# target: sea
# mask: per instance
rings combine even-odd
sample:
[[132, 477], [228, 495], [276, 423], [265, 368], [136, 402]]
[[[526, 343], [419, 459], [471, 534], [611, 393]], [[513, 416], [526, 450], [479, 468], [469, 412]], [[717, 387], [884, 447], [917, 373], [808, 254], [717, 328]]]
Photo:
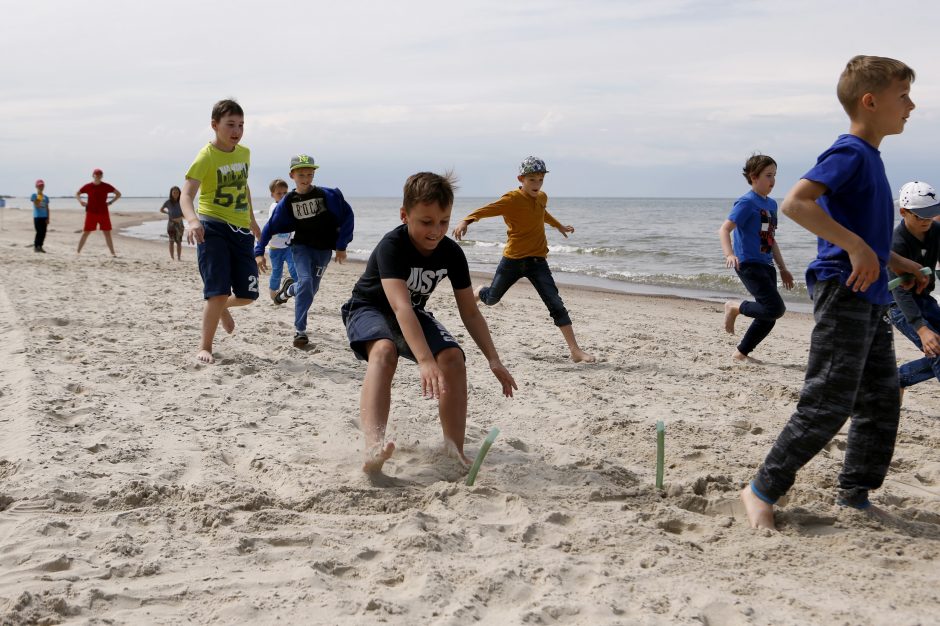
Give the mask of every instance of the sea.
[[[549, 262], [558, 283], [638, 294], [657, 294], [717, 301], [747, 294], [733, 270], [725, 267], [717, 231], [733, 206], [734, 198], [604, 198], [550, 197], [548, 211], [563, 224], [575, 226], [575, 232], [566, 238], [550, 227], [546, 231], [549, 244]], [[399, 224], [400, 198], [347, 198], [356, 213], [355, 237], [348, 250], [350, 258], [365, 260], [384, 234]], [[816, 254], [816, 238], [780, 213], [777, 240], [784, 258], [797, 283], [792, 291], [780, 290], [790, 310], [812, 310], [803, 278], [806, 266]], [[472, 270], [492, 273], [500, 259], [506, 239], [505, 226], [501, 218], [491, 218], [471, 225], [466, 239], [461, 244]], [[122, 234], [146, 240], [166, 240], [165, 219], [158, 211], [165, 198], [124, 197], [111, 210], [120, 213], [140, 213], [143, 223], [123, 230]], [[462, 197], [455, 200], [452, 227], [469, 212], [492, 201], [494, 197]], [[51, 208], [80, 208], [72, 198], [52, 199]], [[7, 207], [30, 207], [28, 199], [7, 199]], [[269, 208], [270, 198], [253, 198], [254, 207]]]

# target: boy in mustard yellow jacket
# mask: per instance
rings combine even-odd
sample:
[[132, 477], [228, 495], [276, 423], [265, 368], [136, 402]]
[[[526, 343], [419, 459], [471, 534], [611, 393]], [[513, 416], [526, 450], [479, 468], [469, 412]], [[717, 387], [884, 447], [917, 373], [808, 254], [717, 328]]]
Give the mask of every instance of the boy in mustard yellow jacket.
[[565, 238], [576, 229], [570, 225], [563, 225], [546, 211], [547, 197], [541, 190], [547, 170], [544, 161], [530, 155], [521, 163], [517, 179], [521, 184], [519, 188], [505, 194], [497, 201], [474, 211], [458, 224], [452, 234], [459, 242], [466, 233], [470, 224], [485, 217], [502, 216], [507, 226], [507, 244], [490, 286], [477, 288], [476, 295], [483, 304], [492, 305], [497, 304], [509, 288], [522, 277], [528, 278], [546, 305], [555, 324], [561, 330], [574, 362], [595, 362], [595, 357], [581, 349], [576, 340], [571, 320], [560, 296], [547, 262], [548, 246], [544, 227], [546, 223], [558, 230]]

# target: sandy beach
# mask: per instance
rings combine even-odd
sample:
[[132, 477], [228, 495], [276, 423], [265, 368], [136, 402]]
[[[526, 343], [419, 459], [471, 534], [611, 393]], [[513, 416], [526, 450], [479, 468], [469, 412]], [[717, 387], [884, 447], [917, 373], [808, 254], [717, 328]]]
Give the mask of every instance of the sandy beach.
[[[736, 499], [795, 406], [802, 383], [812, 318], [788, 313], [756, 353], [764, 366], [731, 364], [736, 339], [723, 332], [721, 304], [561, 288], [582, 346], [601, 357], [596, 365], [574, 365], [540, 300], [527, 283], [515, 286], [501, 304], [484, 310], [501, 357], [520, 385], [516, 398], [506, 400], [458, 318], [448, 282], [441, 285], [428, 306], [466, 348], [470, 391], [467, 452], [472, 458], [491, 427], [501, 430], [473, 488], [463, 485], [464, 469], [442, 455], [435, 403], [421, 399], [416, 365], [402, 360], [395, 382], [390, 427], [399, 448], [378, 485], [361, 473], [357, 402], [365, 368], [348, 348], [339, 312], [363, 266], [331, 264], [311, 312], [311, 350], [292, 348], [293, 305], [274, 307], [267, 298], [235, 311], [236, 333], [218, 333], [212, 367], [194, 362], [202, 300], [194, 249], [185, 248], [182, 262], [170, 261], [165, 243], [115, 237], [118, 259], [110, 259], [101, 234], [93, 233], [81, 256], [75, 256], [81, 213], [54, 209], [45, 254], [33, 253], [30, 213], [6, 209], [0, 240], [0, 450], [0, 624], [177, 624], [181, 623], [440, 624], [892, 624], [940, 624], [940, 388], [935, 380], [916, 386], [905, 397], [895, 457], [886, 483], [872, 498], [891, 515], [884, 521], [835, 505], [835, 484], [844, 453], [844, 432], [802, 471], [777, 519], [780, 533], [750, 530]], [[666, 423], [665, 490], [655, 489], [656, 421]], [[899, 361], [920, 356], [906, 339], [895, 335]], [[116, 228], [142, 217], [112, 213]]]

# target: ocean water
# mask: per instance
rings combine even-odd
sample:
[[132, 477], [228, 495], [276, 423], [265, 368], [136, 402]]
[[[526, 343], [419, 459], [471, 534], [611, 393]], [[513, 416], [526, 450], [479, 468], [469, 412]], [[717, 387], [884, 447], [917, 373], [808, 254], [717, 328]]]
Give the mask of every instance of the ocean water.
[[[717, 231], [731, 209], [734, 199], [684, 198], [549, 198], [549, 210], [561, 223], [573, 225], [576, 231], [567, 238], [548, 227], [549, 263], [559, 283], [595, 286], [633, 293], [660, 293], [716, 300], [746, 293], [733, 270], [725, 269]], [[365, 260], [382, 235], [399, 224], [400, 198], [349, 198], [356, 215], [355, 237], [349, 249], [350, 258]], [[816, 251], [816, 238], [780, 213], [777, 238], [784, 258], [798, 285], [791, 291], [780, 290], [795, 310], [810, 308], [803, 273]], [[472, 225], [462, 246], [472, 269], [492, 272], [499, 261], [505, 241], [505, 225], [500, 218], [492, 218]], [[123, 232], [129, 236], [152, 240], [165, 239], [165, 219], [157, 212], [164, 198], [123, 198], [113, 208], [114, 212], [152, 214], [154, 218]], [[474, 209], [493, 201], [492, 197], [457, 197], [451, 225]], [[73, 199], [52, 199], [52, 208], [79, 208]], [[28, 200], [8, 199], [7, 206], [29, 206]], [[255, 207], [269, 207], [270, 198], [254, 198]]]

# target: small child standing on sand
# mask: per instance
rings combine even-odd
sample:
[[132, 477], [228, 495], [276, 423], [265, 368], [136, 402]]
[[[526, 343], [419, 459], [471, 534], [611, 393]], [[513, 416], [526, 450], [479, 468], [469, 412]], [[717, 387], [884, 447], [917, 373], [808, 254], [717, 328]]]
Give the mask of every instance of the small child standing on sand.
[[768, 155], [754, 154], [747, 161], [742, 171], [752, 190], [736, 201], [730, 214], [718, 231], [726, 266], [735, 270], [745, 287], [757, 301], [729, 302], [725, 304], [725, 330], [733, 335], [736, 317], [740, 314], [754, 319], [732, 357], [738, 361], [756, 361], [748, 356], [774, 327], [776, 320], [783, 316], [786, 308], [777, 288], [777, 274], [774, 263], [779, 267], [781, 280], [786, 289], [793, 289], [793, 275], [787, 270], [774, 235], [777, 228], [777, 204], [769, 195], [774, 188], [777, 169], [776, 162]]
[[503, 195], [499, 200], [474, 211], [460, 222], [452, 233], [458, 242], [466, 235], [469, 225], [485, 217], [502, 216], [507, 226], [507, 244], [490, 286], [477, 288], [476, 297], [489, 307], [498, 303], [511, 286], [521, 278], [528, 278], [547, 307], [554, 322], [564, 337], [574, 362], [595, 362], [595, 357], [581, 349], [576, 340], [571, 320], [560, 296], [546, 258], [549, 250], [544, 227], [546, 223], [558, 230], [565, 238], [576, 229], [570, 225], [563, 225], [547, 211], [547, 195], [541, 191], [547, 169], [543, 160], [530, 155], [521, 163], [517, 177], [520, 187]]
[[[244, 130], [244, 115], [242, 107], [233, 100], [221, 100], [214, 105], [211, 114], [211, 127], [215, 134], [214, 140], [200, 150], [186, 174], [181, 201], [181, 205], [187, 225], [189, 243], [196, 243], [199, 268], [204, 285], [203, 295], [205, 300], [197, 360], [208, 364], [215, 363], [212, 350], [215, 333], [220, 324], [227, 333], [234, 333], [235, 323], [229, 308], [251, 304], [258, 296], [258, 270], [253, 254], [253, 241], [261, 235], [252, 210], [248, 182], [250, 151], [240, 143]], [[198, 215], [194, 202], [198, 192]]]
[[49, 198], [44, 192], [44, 181], [40, 179], [35, 182], [36, 192], [32, 194], [30, 199], [33, 205], [33, 216], [34, 226], [36, 233], [34, 240], [34, 252], [45, 253], [43, 246], [50, 218], [49, 203]]
[[276, 234], [292, 233], [291, 248], [298, 277], [297, 282], [285, 284], [274, 296], [275, 303], [282, 304], [290, 297], [295, 297], [295, 334], [293, 340], [294, 347], [303, 348], [310, 342], [307, 333], [308, 314], [323, 277], [335, 249], [337, 263], [345, 263], [346, 249], [353, 237], [354, 221], [353, 211], [339, 189], [315, 186], [313, 180], [317, 166], [312, 157], [302, 154], [291, 158], [289, 174], [297, 187], [278, 202], [255, 245], [254, 252], [257, 264], [262, 271], [266, 269], [264, 254], [265, 245]]
[[882, 486], [892, 458], [899, 420], [899, 390], [892, 331], [885, 315], [890, 298], [887, 267], [897, 274], [916, 273], [918, 289], [925, 287], [928, 278], [919, 274], [919, 264], [891, 252], [895, 204], [878, 147], [886, 136], [901, 133], [914, 106], [909, 94], [915, 71], [895, 59], [859, 55], [848, 61], [836, 87], [839, 100], [850, 119], [849, 133], [840, 136], [818, 159], [816, 164], [790, 191], [781, 208], [786, 215], [818, 236], [818, 254], [806, 270], [807, 286], [813, 298], [815, 320], [804, 384], [797, 406], [752, 481], [740, 494], [751, 527], [775, 530], [774, 503], [792, 487], [798, 470], [819, 453], [851, 417], [837, 499], [839, 505], [876, 511], [869, 499], [869, 492]]
[[[271, 275], [269, 279], [269, 293], [273, 302], [278, 305], [283, 304], [286, 300], [276, 298], [279, 289], [286, 291], [290, 284], [297, 282], [298, 278], [290, 246], [291, 240], [291, 233], [272, 235], [267, 247], [271, 262]], [[282, 179], [276, 178], [270, 183], [269, 188], [273, 201], [268, 210], [264, 225], [262, 225], [262, 234], [266, 223], [270, 220], [275, 208], [280, 201], [289, 191], [289, 184]], [[289, 275], [282, 284], [283, 270], [286, 263]]]
[[169, 253], [172, 261], [174, 258], [174, 244], [176, 249], [176, 260], [181, 260], [181, 244], [184, 231], [183, 215], [180, 203], [181, 189], [174, 185], [170, 190], [168, 199], [161, 205], [160, 212], [168, 215], [167, 229], [167, 233], [169, 240]]
[[[894, 326], [924, 353], [924, 357], [902, 365], [898, 369], [900, 391], [902, 396], [906, 388], [932, 378], [940, 379], [940, 306], [931, 294], [935, 286], [935, 279], [932, 273], [928, 278], [928, 283], [921, 293], [911, 293], [908, 285], [900, 285], [892, 291], [894, 302], [887, 311]], [[904, 184], [899, 193], [899, 209], [902, 219], [894, 231], [892, 249], [894, 253], [914, 261], [920, 266], [935, 269], [940, 258], [940, 224], [933, 219], [940, 215], [940, 199], [932, 186], [923, 182], [914, 181]]]
[[463, 451], [467, 413], [467, 386], [464, 352], [451, 334], [424, 307], [440, 280], [449, 278], [461, 319], [500, 383], [504, 396], [511, 397], [517, 386], [511, 374], [501, 363], [484, 318], [478, 308], [472, 290], [468, 264], [460, 246], [447, 237], [454, 196], [452, 176], [423, 172], [410, 176], [405, 183], [400, 217], [403, 224], [386, 234], [372, 252], [362, 275], [354, 287], [351, 299], [341, 309], [351, 348], [359, 359], [368, 361], [361, 394], [360, 419], [365, 441], [364, 472], [376, 475], [393, 453], [396, 445], [385, 440], [391, 400], [391, 385], [400, 355], [419, 363], [422, 396], [439, 399], [439, 415], [446, 448], [464, 464], [470, 464]]

